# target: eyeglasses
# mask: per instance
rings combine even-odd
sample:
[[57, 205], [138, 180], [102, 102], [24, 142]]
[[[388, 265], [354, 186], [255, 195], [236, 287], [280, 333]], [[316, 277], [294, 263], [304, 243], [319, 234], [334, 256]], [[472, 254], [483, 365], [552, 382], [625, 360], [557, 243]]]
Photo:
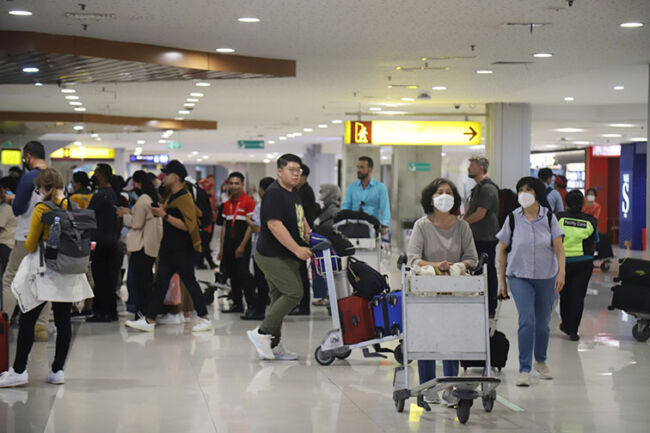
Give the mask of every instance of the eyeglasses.
[[294, 169], [288, 168], [287, 171], [292, 174], [302, 174], [303, 170], [300, 168], [292, 168]]

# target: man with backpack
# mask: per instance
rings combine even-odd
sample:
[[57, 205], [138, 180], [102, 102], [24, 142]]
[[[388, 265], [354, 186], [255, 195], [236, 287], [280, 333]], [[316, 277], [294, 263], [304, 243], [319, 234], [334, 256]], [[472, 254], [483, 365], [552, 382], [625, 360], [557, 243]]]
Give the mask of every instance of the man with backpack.
[[185, 180], [186, 189], [191, 193], [195, 203], [200, 210], [202, 215], [199, 220], [201, 242], [202, 244], [202, 252], [197, 257], [197, 269], [206, 269], [203, 261], [207, 261], [209, 269], [215, 269], [217, 266], [212, 257], [212, 253], [210, 248], [210, 244], [212, 237], [213, 223], [213, 213], [212, 206], [209, 195], [200, 185], [201, 182], [195, 183]]
[[485, 253], [490, 257], [487, 262], [488, 272], [488, 285], [489, 313], [491, 317], [495, 315], [497, 304], [498, 281], [495, 264], [496, 248], [498, 242], [496, 235], [500, 228], [499, 220], [500, 204], [500, 194], [498, 186], [487, 176], [489, 165], [489, 160], [482, 156], [469, 158], [468, 176], [476, 181], [477, 185], [472, 189], [468, 209], [463, 219], [470, 225], [478, 255]]
[[564, 211], [564, 207], [563, 200], [561, 195], [558, 191], [553, 188], [553, 171], [549, 168], [541, 168], [538, 173], [538, 178], [545, 184], [545, 188], [546, 199], [551, 209], [554, 214]]

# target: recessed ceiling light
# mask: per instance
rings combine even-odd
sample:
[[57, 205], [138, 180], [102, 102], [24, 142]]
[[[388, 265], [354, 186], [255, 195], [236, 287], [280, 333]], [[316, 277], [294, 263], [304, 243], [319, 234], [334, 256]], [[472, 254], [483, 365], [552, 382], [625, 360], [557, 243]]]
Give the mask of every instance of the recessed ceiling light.
[[84, 128], [84, 126], [82, 125], [77, 125], [73, 126], [73, 129], [77, 131], [83, 130]]
[[271, 144], [275, 144], [275, 141], [273, 140], [269, 140], [268, 143]]
[[235, 49], [229, 48], [223, 47], [225, 48], [218, 48], [215, 50], [219, 53], [226, 54], [234, 53], [235, 51]]
[[145, 140], [137, 140], [137, 144], [141, 145], [144, 144], [145, 144]]
[[86, 111], [86, 108], [84, 107], [75, 107], [74, 110], [75, 111], [81, 112]]
[[602, 137], [609, 138], [619, 138], [623, 136], [620, 134], [612, 133], [608, 133], [606, 134], [601, 134]]
[[311, 128], [304, 128], [303, 131], [306, 132], [311, 132], [314, 130]]
[[159, 142], [157, 143], [164, 144], [167, 142], [167, 141], [163, 139], [161, 139], [157, 141]]
[[618, 90], [616, 91], [623, 90], [624, 90], [624, 86], [620, 85], [617, 85], [613, 87], [613, 90]]
[[189, 102], [197, 102], [200, 100], [196, 98], [187, 98], [186, 101]]
[[479, 74], [493, 74], [493, 71], [491, 70], [476, 70], [476, 73]]
[[290, 138], [294, 138], [295, 135], [292, 133], [290, 133], [286, 135], [288, 136], [286, 137]]
[[336, 124], [340, 124], [344, 122], [341, 120], [332, 120], [333, 121], [330, 123]]
[[571, 102], [575, 100], [575, 98], [570, 96], [566, 96], [568, 97], [564, 97], [564, 101]]
[[203, 159], [207, 159], [208, 157], [208, 155], [203, 155]]
[[328, 128], [328, 125], [326, 124], [319, 124], [318, 127], [319, 128], [323, 129]]
[[578, 145], [587, 145], [591, 144], [590, 141], [586, 141], [578, 140], [579, 141], [574, 141], [571, 143]]
[[63, 88], [65, 89], [61, 89], [61, 93], [68, 93], [73, 94], [71, 93], [76, 93], [76, 90], [75, 89]]
[[97, 133], [93, 133], [92, 132], [91, 137], [95, 138], [99, 137], [99, 134]]
[[43, 86], [43, 84], [39, 82], [37, 82], [36, 81], [35, 86]]
[[237, 19], [239, 20], [237, 21], [244, 23], [256, 23], [260, 22], [260, 19], [255, 17], [242, 17]]
[[200, 98], [198, 97], [203, 97], [204, 95], [203, 93], [197, 92], [193, 92], [189, 94], [191, 95], [189, 96]]
[[200, 87], [208, 87], [212, 84], [208, 82], [198, 82], [194, 84], [197, 86]]
[[174, 117], [174, 120], [180, 121], [184, 120], [184, 117], [176, 116], [178, 117]]
[[561, 132], [574, 132], [572, 133], [579, 132], [583, 132], [586, 130], [579, 128], [567, 127], [565, 128], [560, 128], [554, 129], [554, 131]]
[[295, 137], [299, 137], [303, 135], [302, 133], [298, 132], [297, 132], [292, 135]]
[[629, 139], [631, 141], [637, 142], [641, 142], [646, 141], [647, 143], [647, 137], [634, 137]]
[[184, 103], [184, 105], [183, 103], [184, 107], [195, 107], [195, 103]]
[[627, 28], [639, 28], [644, 26], [644, 24], [640, 22], [627, 22], [620, 24], [620, 27]]
[[10, 15], [17, 16], [31, 16], [32, 14], [32, 12], [25, 10], [12, 10], [8, 12]]
[[386, 110], [387, 111], [382, 111], [381, 115], [382, 114], [389, 115], [402, 115], [407, 113], [404, 111]]
[[534, 52], [533, 57], [540, 58], [549, 58], [553, 57], [553, 54], [549, 53], [535, 53]]
[[72, 144], [76, 146], [80, 146], [83, 144], [79, 141], [74, 141]]
[[82, 106], [83, 104], [82, 102], [76, 101], [73, 101], [69, 102], [69, 105], [76, 106]]
[[406, 97], [402, 98], [401, 99], [401, 100], [406, 102], [410, 102], [414, 101], [414, 98]]
[[73, 95], [69, 95], [65, 96], [65, 99], [70, 100], [78, 100], [79, 98], [79, 96]]
[[270, 159], [264, 159], [263, 162], [267, 164], [270, 163]]
[[286, 140], [286, 136], [281, 136], [280, 135], [279, 140]]
[[635, 127], [635, 125], [634, 124], [626, 123], [612, 123], [607, 125], [611, 127], [626, 128]]
[[187, 115], [191, 114], [190, 113], [190, 111], [186, 110], [180, 110], [179, 109], [178, 114]]
[[28, 73], [34, 73], [39, 72], [39, 69], [35, 67], [24, 67], [22, 70], [23, 72]]
[[370, 107], [369, 110], [372, 111], [376, 111], [374, 112], [380, 111], [383, 109], [379, 107]]
[[441, 91], [447, 90], [448, 89], [444, 86], [434, 86], [433, 85], [432, 90]]

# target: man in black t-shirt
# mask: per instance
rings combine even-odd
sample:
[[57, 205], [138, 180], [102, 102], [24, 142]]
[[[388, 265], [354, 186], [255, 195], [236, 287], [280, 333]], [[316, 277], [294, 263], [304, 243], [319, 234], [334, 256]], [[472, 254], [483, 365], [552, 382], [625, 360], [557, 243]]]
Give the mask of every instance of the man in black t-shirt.
[[277, 180], [265, 191], [261, 207], [261, 230], [254, 256], [255, 262], [263, 272], [270, 288], [271, 304], [263, 322], [259, 327], [246, 333], [262, 359], [297, 360], [297, 354], [286, 351], [280, 342], [283, 318], [300, 303], [303, 295], [303, 286], [300, 270], [301, 264], [312, 256], [311, 250], [307, 247], [310, 230], [299, 195], [295, 188], [298, 183], [301, 172], [301, 161], [298, 156], [291, 154], [284, 154], [277, 161]]

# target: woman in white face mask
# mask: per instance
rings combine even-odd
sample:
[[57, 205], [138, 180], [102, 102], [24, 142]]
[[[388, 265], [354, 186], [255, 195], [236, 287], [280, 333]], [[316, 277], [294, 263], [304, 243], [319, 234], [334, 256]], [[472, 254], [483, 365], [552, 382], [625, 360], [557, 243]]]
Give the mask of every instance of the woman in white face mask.
[[588, 215], [594, 216], [597, 220], [600, 220], [601, 210], [601, 205], [596, 202], [597, 192], [595, 188], [589, 188], [586, 192], [586, 199], [583, 206], [583, 212]]
[[[469, 223], [458, 219], [455, 215], [460, 206], [461, 198], [456, 188], [452, 182], [446, 179], [438, 178], [424, 189], [421, 196], [421, 204], [426, 215], [415, 222], [410, 240], [407, 249], [408, 263], [411, 267], [432, 265], [438, 273], [453, 273], [458, 274], [465, 273], [466, 269], [477, 265], [478, 257]], [[430, 360], [418, 361], [420, 384], [436, 378], [435, 361]], [[459, 367], [458, 361], [443, 361], [444, 376], [457, 376]], [[449, 388], [443, 392], [443, 398], [449, 406], [453, 406], [458, 402]], [[435, 403], [439, 402], [437, 393], [430, 392], [424, 397], [428, 402]]]
[[[563, 289], [565, 278], [565, 254], [562, 241], [563, 233], [545, 198], [545, 186], [538, 178], [524, 177], [517, 184], [519, 207], [509, 214], [501, 230], [497, 235], [499, 242], [499, 269], [500, 283], [499, 296], [506, 299], [508, 295], [508, 285], [513, 294], [519, 316], [518, 338], [520, 371], [516, 386], [529, 386], [531, 369], [535, 369], [542, 379], [552, 379], [552, 375], [546, 362], [550, 331], [549, 324], [553, 305], [556, 295]], [[536, 363], [532, 363], [533, 353]]]

